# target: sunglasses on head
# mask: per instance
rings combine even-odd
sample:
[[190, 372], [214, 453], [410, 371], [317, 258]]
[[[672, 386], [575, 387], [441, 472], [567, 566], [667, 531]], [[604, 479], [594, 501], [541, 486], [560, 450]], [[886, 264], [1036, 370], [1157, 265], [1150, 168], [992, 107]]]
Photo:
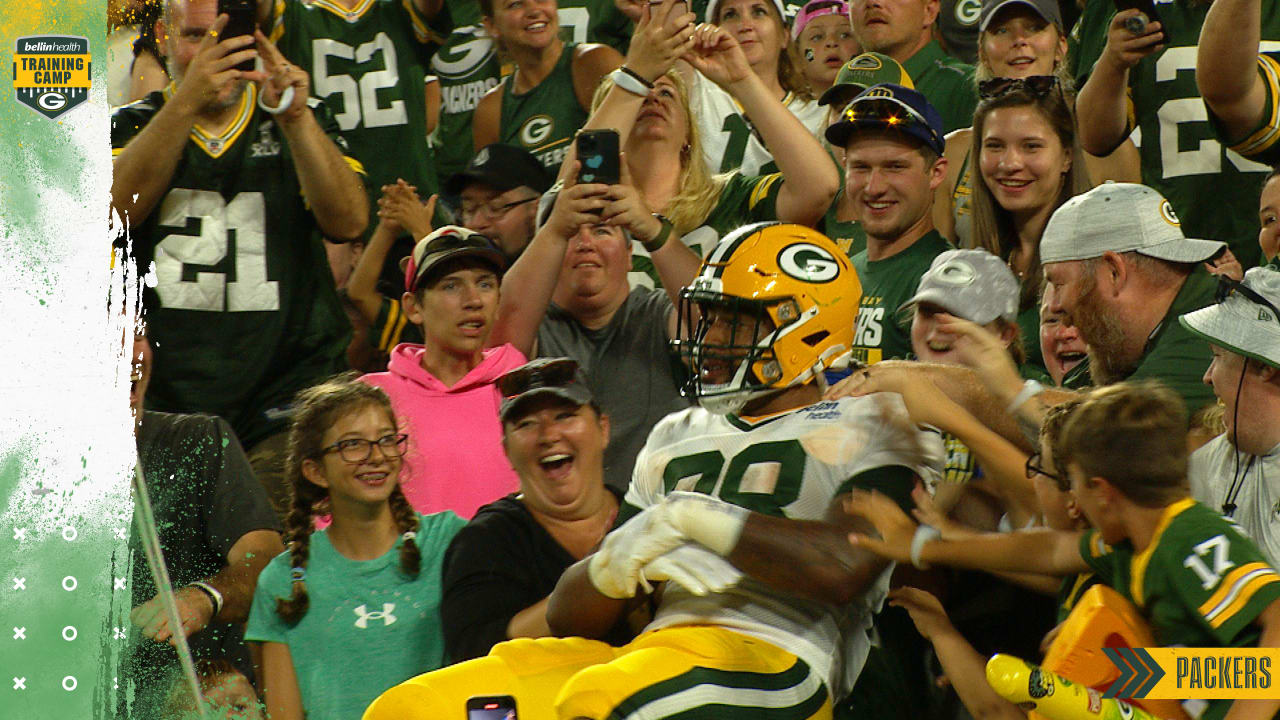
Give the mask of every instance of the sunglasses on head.
[[997, 98], [1018, 90], [1027, 92], [1038, 99], [1045, 97], [1058, 86], [1058, 77], [1053, 75], [1040, 75], [1023, 78], [994, 78], [980, 82], [978, 87], [979, 97], [984, 100]]
[[1216, 303], [1222, 303], [1231, 295], [1238, 292], [1241, 296], [1250, 301], [1269, 310], [1276, 321], [1280, 323], [1280, 309], [1258, 293], [1242, 283], [1224, 275], [1220, 275], [1215, 293], [1215, 299]]
[[878, 97], [853, 103], [844, 110], [843, 117], [845, 121], [857, 123], [868, 122], [874, 122], [883, 124], [893, 127], [905, 127], [912, 124], [919, 124], [929, 128], [929, 123], [920, 113], [906, 105], [885, 97]]
[[496, 382], [496, 386], [504, 398], [511, 398], [540, 387], [561, 387], [574, 383], [579, 366], [575, 360], [563, 358], [533, 367], [518, 368], [499, 377]]

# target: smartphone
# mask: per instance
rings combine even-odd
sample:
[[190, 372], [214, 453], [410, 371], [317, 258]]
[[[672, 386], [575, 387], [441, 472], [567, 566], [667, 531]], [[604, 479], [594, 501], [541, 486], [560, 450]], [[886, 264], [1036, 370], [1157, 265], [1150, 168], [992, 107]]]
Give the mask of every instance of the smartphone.
[[[668, 16], [664, 19], [664, 23], [668, 22], [673, 18], [682, 16], [688, 12], [688, 5], [686, 0], [678, 0], [674, 5]], [[651, 13], [655, 13], [664, 0], [649, 0]]]
[[610, 129], [601, 130], [584, 130], [578, 133], [576, 140], [577, 159], [581, 165], [578, 176], [578, 183], [618, 184], [620, 177], [619, 137], [617, 131]]
[[467, 720], [518, 720], [515, 702], [513, 696], [479, 696], [468, 699], [466, 704]]
[[1148, 23], [1153, 22], [1162, 22], [1162, 37], [1160, 43], [1168, 47], [1170, 40], [1169, 34], [1155, 8], [1154, 0], [1114, 0], [1114, 4], [1118, 12], [1130, 9], [1137, 9], [1146, 16]]
[[[257, 25], [257, 0], [218, 0], [218, 14], [228, 14], [228, 22], [222, 33], [220, 40], [243, 35], [253, 35]], [[254, 62], [251, 58], [235, 66], [236, 70], [247, 71], [254, 71]]]

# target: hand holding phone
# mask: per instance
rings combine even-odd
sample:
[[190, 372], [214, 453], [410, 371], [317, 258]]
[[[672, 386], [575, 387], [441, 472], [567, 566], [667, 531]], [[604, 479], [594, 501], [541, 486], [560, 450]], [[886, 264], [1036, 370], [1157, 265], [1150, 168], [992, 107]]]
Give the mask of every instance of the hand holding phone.
[[611, 185], [619, 184], [620, 176], [619, 136], [615, 130], [606, 129], [602, 130], [584, 130], [579, 132], [575, 140], [577, 159], [580, 164], [577, 183], [595, 183]]
[[[218, 39], [222, 40], [243, 35], [253, 35], [257, 25], [257, 7], [256, 0], [218, 0], [218, 14], [228, 14], [228, 22]], [[247, 60], [236, 65], [235, 69], [247, 72], [254, 71], [254, 60]]]
[[[1144, 17], [1132, 16], [1125, 20], [1124, 25], [1127, 32], [1136, 37], [1146, 34], [1148, 26], [1156, 21], [1161, 23], [1161, 35], [1158, 44], [1168, 46], [1170, 42], [1170, 38], [1156, 10], [1154, 0], [1114, 0], [1114, 4], [1118, 12], [1134, 9], [1138, 10]], [[1141, 25], [1135, 21], [1141, 21]]]
[[[678, 18], [689, 12], [687, 0], [676, 0], [674, 5], [666, 17], [662, 19], [663, 24], [668, 25], [672, 23], [676, 17]], [[649, 0], [651, 17], [656, 19], [659, 9], [665, 0]]]

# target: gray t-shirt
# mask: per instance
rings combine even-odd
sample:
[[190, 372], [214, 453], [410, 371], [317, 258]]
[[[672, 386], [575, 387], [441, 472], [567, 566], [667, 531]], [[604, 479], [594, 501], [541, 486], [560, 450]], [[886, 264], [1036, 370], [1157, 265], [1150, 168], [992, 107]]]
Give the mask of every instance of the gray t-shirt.
[[667, 325], [673, 305], [664, 291], [638, 287], [632, 290], [609, 324], [598, 330], [586, 329], [564, 310], [552, 304], [539, 328], [537, 356], [542, 357], [570, 357], [577, 361], [585, 373], [596, 401], [610, 418], [611, 436], [604, 458], [606, 483], [624, 493], [628, 487], [635, 459], [655, 424], [668, 414], [688, 407], [690, 403], [680, 396], [676, 365], [668, 348]]
[[1237, 506], [1230, 517], [1239, 524], [1273, 565], [1280, 563], [1280, 444], [1262, 457], [1236, 453], [1225, 434], [1215, 438], [1190, 455], [1188, 471], [1191, 494], [1194, 499], [1216, 510], [1221, 510], [1224, 504], [1230, 502]]

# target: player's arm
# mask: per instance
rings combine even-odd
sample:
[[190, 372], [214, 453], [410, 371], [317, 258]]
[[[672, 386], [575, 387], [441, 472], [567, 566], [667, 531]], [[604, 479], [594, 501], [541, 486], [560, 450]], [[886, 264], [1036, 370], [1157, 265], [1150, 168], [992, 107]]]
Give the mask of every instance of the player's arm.
[[218, 42], [217, 37], [227, 21], [220, 16], [202, 39], [180, 85], [144, 128], [124, 146], [114, 159], [111, 195], [113, 208], [131, 224], [140, 224], [149, 216], [169, 188], [192, 129], [202, 109], [224, 93], [229, 86], [243, 78], [258, 79], [260, 74], [236, 70], [235, 65], [258, 56], [251, 37], [237, 36]]
[[[938, 539], [923, 543], [919, 550], [919, 559], [926, 564], [938, 564], [987, 571], [1027, 572], [1061, 576], [1083, 572], [1090, 569], [1078, 549], [1082, 533], [1034, 529], [1007, 533], [987, 533], [958, 540]], [[892, 500], [882, 494], [855, 490], [846, 507], [846, 511], [871, 523], [879, 537], [859, 532], [850, 534], [848, 539], [851, 544], [899, 562], [912, 562], [911, 548], [919, 526]]]
[[485, 94], [477, 104], [473, 114], [473, 152], [477, 152], [491, 144], [499, 142], [500, 134], [502, 93], [506, 83], [511, 81], [511, 75], [502, 80]]
[[263, 102], [269, 106], [279, 106], [287, 88], [293, 88], [294, 94], [291, 104], [274, 116], [288, 145], [301, 190], [321, 230], [327, 237], [340, 242], [357, 238], [366, 228], [369, 214], [368, 199], [360, 178], [348, 163], [338, 146], [320, 124], [309, 104], [310, 77], [304, 69], [290, 63], [259, 29], [255, 34], [267, 78], [261, 90]]
[[758, 131], [784, 178], [776, 203], [777, 218], [782, 221], [812, 226], [820, 220], [829, 207], [839, 188], [839, 175], [827, 152], [808, 130], [771, 92], [751, 69], [737, 40], [727, 31], [710, 24], [702, 24], [695, 32], [694, 51], [685, 57], [693, 67], [732, 95]]
[[547, 600], [545, 619], [551, 634], [560, 637], [578, 637], [597, 638], [604, 637], [618, 622], [648, 596], [642, 593], [634, 597], [615, 598], [601, 592], [591, 580], [588, 569], [593, 555], [571, 565], [561, 576], [555, 588]]
[[1196, 68], [1196, 81], [1203, 99], [1220, 124], [1226, 140], [1240, 139], [1263, 124], [1266, 101], [1266, 90], [1262, 76], [1257, 71], [1256, 66], [1261, 37], [1261, 0], [1220, 0], [1210, 6], [1201, 31]]
[[1077, 97], [1076, 106], [1081, 147], [1093, 155], [1108, 155], [1123, 142], [1129, 133], [1127, 89], [1131, 70], [1142, 59], [1162, 48], [1161, 24], [1157, 22], [1148, 23], [1141, 34], [1135, 35], [1125, 28], [1125, 21], [1140, 14], [1135, 8], [1116, 13], [1110, 22], [1106, 46]]
[[[501, 297], [495, 326], [488, 342], [491, 347], [509, 342], [527, 356], [532, 356], [538, 330], [556, 286], [561, 266], [570, 241], [584, 224], [595, 228], [601, 221], [599, 214], [608, 202], [604, 194], [610, 186], [598, 184], [575, 184], [570, 178], [559, 192], [547, 220], [502, 279]], [[577, 174], [576, 163], [572, 175]]]
[[262, 664], [261, 683], [268, 716], [273, 720], [305, 720], [300, 690], [290, 649], [287, 644], [275, 642], [262, 642]]
[[[1268, 720], [1275, 717], [1280, 710], [1280, 698], [1260, 700], [1236, 700], [1233, 704], [1223, 720]], [[1259, 615], [1255, 622], [1262, 629], [1258, 644], [1258, 648], [1280, 648], [1280, 598], [1271, 602]]]

